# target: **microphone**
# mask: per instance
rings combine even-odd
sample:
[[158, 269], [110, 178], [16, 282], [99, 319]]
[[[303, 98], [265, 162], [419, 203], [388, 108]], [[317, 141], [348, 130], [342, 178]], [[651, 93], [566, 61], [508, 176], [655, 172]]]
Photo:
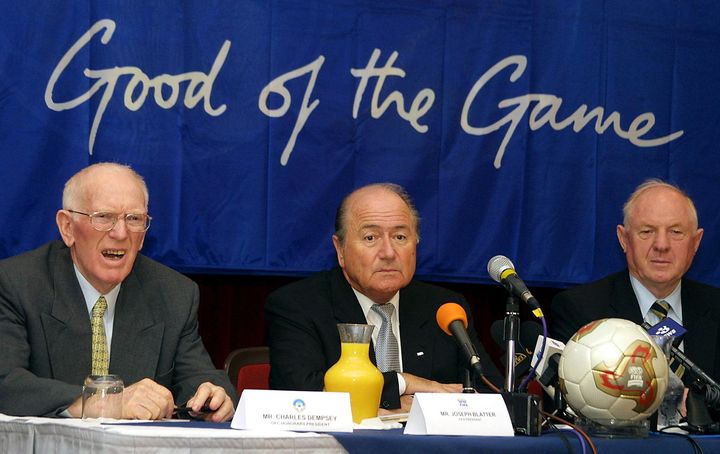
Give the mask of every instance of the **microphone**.
[[538, 301], [531, 293], [525, 284], [516, 273], [513, 264], [506, 256], [498, 255], [491, 258], [487, 266], [488, 273], [492, 279], [501, 284], [514, 296], [516, 296], [531, 307], [536, 317], [542, 318], [543, 314]]
[[469, 364], [469, 368], [479, 376], [483, 373], [479, 355], [469, 337], [467, 330], [468, 325], [466, 313], [462, 306], [454, 302], [447, 302], [438, 309], [436, 315], [436, 320], [441, 329], [447, 334], [454, 337], [463, 351]]
[[558, 371], [559, 359], [565, 347], [565, 344], [552, 338], [547, 338], [545, 351], [542, 358], [538, 358], [539, 353], [543, 340], [543, 336], [538, 336], [535, 347], [534, 360], [537, 362], [536, 371], [537, 380], [548, 395], [553, 399], [555, 398], [556, 387], [558, 384]]
[[[720, 410], [720, 385], [716, 382], [674, 345], [671, 345], [670, 355], [683, 365], [687, 374], [692, 375], [692, 382], [688, 385], [689, 389], [686, 399], [688, 430], [692, 433], [704, 434], [709, 433], [720, 433], [719, 424], [714, 421], [707, 408]], [[652, 335], [671, 335], [672, 330], [676, 330], [678, 334], [683, 335], [686, 330], [671, 318], [667, 318], [654, 326], [650, 326], [645, 320], [640, 326]]]
[[[683, 352], [673, 345], [671, 348], [671, 356], [677, 360], [684, 366], [686, 371], [688, 371], [704, 385], [715, 390], [720, 390], [720, 386], [698, 366], [687, 357]], [[671, 326], [675, 329], [681, 328], [683, 331], [680, 333], [683, 334], [687, 331], [680, 325], [669, 317], [664, 320], [654, 327], [645, 321], [640, 326], [652, 335], [672, 335], [668, 332], [663, 332], [667, 326]], [[661, 325], [662, 325], [659, 329], [655, 329]]]

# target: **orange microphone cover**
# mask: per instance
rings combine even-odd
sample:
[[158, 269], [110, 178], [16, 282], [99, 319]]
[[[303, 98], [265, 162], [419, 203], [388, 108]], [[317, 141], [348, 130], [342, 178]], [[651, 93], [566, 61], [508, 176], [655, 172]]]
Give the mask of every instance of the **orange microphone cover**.
[[462, 306], [454, 302], [447, 302], [438, 309], [436, 315], [436, 319], [438, 324], [444, 332], [451, 336], [453, 335], [449, 330], [449, 325], [454, 321], [461, 320], [466, 329], [468, 325], [467, 316], [465, 311]]

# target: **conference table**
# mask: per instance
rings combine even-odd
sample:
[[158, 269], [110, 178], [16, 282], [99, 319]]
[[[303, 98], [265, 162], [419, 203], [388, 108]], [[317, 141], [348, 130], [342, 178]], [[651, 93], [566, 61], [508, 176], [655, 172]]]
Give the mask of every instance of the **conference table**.
[[[229, 423], [214, 423], [191, 421], [177, 421], [101, 423], [69, 419], [16, 417], [0, 415], [0, 453], [139, 453], [222, 453], [237, 452], [260, 453], [373, 453], [383, 452], [402, 453], [434, 453], [441, 452], [464, 453], [478, 452], [505, 453], [530, 452], [534, 454], [547, 453], [575, 453], [590, 452], [589, 447], [583, 445], [575, 434], [567, 430], [545, 433], [539, 436], [487, 437], [421, 435], [403, 435], [402, 429], [380, 430], [356, 430], [352, 432], [327, 434], [279, 431], [251, 431], [231, 429]], [[677, 435], [651, 433], [648, 437], [639, 439], [607, 438], [592, 438], [599, 453], [630, 453], [634, 454], [667, 452], [676, 453], [693, 453], [695, 443], [706, 453], [720, 453], [720, 436], [693, 436], [692, 441]]]

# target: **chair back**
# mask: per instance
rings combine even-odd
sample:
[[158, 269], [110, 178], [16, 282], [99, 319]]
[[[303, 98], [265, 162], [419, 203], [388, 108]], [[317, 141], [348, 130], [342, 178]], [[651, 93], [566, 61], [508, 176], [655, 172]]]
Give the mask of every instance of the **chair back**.
[[245, 389], [269, 389], [269, 375], [270, 371], [269, 356], [269, 349], [266, 345], [261, 347], [250, 347], [233, 350], [228, 356], [225, 361], [225, 370], [230, 380], [235, 387], [239, 397]]

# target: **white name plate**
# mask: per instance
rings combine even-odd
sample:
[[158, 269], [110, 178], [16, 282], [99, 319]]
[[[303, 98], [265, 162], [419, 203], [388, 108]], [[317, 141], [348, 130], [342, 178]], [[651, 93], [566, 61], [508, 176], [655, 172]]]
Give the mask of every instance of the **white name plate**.
[[414, 398], [404, 433], [418, 435], [470, 435], [493, 436], [514, 436], [514, 431], [505, 402], [500, 394], [422, 393], [417, 393]]
[[349, 393], [296, 391], [252, 390], [246, 389], [242, 394], [231, 427], [236, 429], [263, 430], [281, 430], [327, 432], [352, 432], [353, 425]]

